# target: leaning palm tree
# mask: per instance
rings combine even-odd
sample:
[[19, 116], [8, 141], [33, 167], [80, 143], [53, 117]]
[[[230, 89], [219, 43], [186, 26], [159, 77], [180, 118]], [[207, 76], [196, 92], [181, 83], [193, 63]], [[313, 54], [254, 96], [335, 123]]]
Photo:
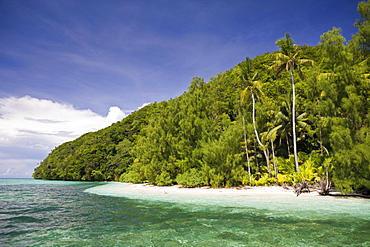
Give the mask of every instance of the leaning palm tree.
[[275, 58], [274, 64], [270, 68], [276, 71], [278, 76], [284, 71], [289, 71], [291, 80], [292, 88], [292, 121], [293, 147], [295, 163], [296, 172], [299, 172], [297, 149], [296, 128], [296, 112], [295, 108], [296, 102], [295, 86], [294, 73], [296, 70], [303, 79], [303, 72], [301, 69], [301, 65], [308, 64], [313, 66], [313, 61], [308, 59], [301, 59], [301, 51], [297, 45], [293, 44], [293, 40], [291, 39], [289, 34], [286, 34], [285, 38], [277, 41], [276, 45], [280, 47], [280, 52], [274, 54]]
[[270, 178], [271, 176], [271, 172], [269, 156], [269, 152], [265, 145], [262, 142], [259, 136], [256, 125], [255, 109], [256, 99], [254, 98], [258, 97], [258, 94], [264, 94], [261, 90], [263, 85], [261, 81], [256, 80], [257, 72], [251, 77], [252, 64], [251, 60], [247, 58], [245, 63], [239, 64], [237, 68], [238, 74], [241, 80], [246, 83], [246, 87], [242, 92], [240, 96], [241, 102], [242, 104], [246, 102], [251, 96], [252, 100], [252, 118], [253, 126], [256, 138], [258, 143], [262, 148], [265, 156], [268, 169]]

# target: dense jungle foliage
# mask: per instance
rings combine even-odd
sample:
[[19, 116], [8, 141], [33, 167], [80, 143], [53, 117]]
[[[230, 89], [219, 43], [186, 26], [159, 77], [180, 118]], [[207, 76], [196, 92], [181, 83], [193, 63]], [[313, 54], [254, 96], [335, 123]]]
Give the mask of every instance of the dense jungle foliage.
[[359, 3], [358, 10], [362, 19], [355, 22], [358, 32], [347, 42], [337, 27], [323, 34], [318, 46], [296, 46], [288, 34], [276, 42], [279, 51], [247, 59], [228, 71], [219, 74], [206, 83], [202, 78], [195, 77], [184, 95], [165, 102], [153, 103], [133, 113], [109, 127], [80, 137], [55, 148], [35, 170], [33, 178], [66, 180], [144, 182], [162, 186], [178, 184], [188, 187], [204, 186], [223, 187], [247, 185], [294, 184], [303, 180], [313, 183], [322, 180], [331, 180], [342, 192], [365, 188], [370, 189], [370, 21], [370, 1]]

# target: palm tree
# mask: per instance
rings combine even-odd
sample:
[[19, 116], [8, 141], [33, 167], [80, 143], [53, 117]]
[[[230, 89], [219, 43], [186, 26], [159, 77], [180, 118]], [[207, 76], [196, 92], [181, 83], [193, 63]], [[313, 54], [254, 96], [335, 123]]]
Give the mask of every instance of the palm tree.
[[248, 145], [246, 130], [245, 123], [245, 119], [243, 114], [242, 119], [243, 127], [244, 139], [245, 149], [247, 161], [247, 165], [249, 177], [250, 186], [251, 184], [251, 170], [249, 154]]
[[[276, 119], [275, 125], [277, 125], [270, 131], [275, 130], [273, 131], [278, 131], [278, 135], [280, 140], [280, 145], [284, 139], [285, 139], [287, 147], [288, 155], [290, 155], [290, 148], [289, 139], [293, 130], [291, 113], [292, 113], [290, 101], [290, 95], [286, 95], [286, 96], [280, 108], [280, 111], [276, 113], [275, 119]], [[298, 126], [298, 132], [302, 132], [303, 131], [309, 134], [311, 130], [311, 126], [306, 122], [308, 120], [307, 117], [308, 114], [305, 112], [296, 117], [296, 129]], [[297, 137], [298, 142], [299, 141], [299, 137]]]
[[291, 39], [289, 34], [286, 34], [285, 38], [277, 41], [276, 45], [280, 47], [280, 52], [275, 54], [275, 60], [273, 66], [270, 68], [276, 71], [278, 76], [284, 71], [289, 71], [291, 80], [292, 88], [292, 123], [293, 141], [293, 145], [295, 164], [296, 172], [299, 172], [298, 159], [297, 151], [296, 128], [296, 112], [295, 108], [296, 102], [295, 85], [294, 74], [294, 70], [298, 72], [303, 79], [303, 72], [301, 69], [301, 65], [308, 64], [313, 66], [313, 61], [308, 59], [301, 59], [300, 54], [301, 56], [301, 51], [297, 45], [293, 44], [293, 40]]
[[240, 96], [242, 104], [246, 102], [251, 96], [252, 100], [252, 118], [253, 126], [256, 138], [258, 143], [262, 148], [265, 156], [269, 174], [271, 178], [271, 172], [268, 149], [266, 147], [261, 141], [258, 133], [256, 125], [255, 108], [255, 104], [256, 102], [255, 97], [258, 97], [258, 94], [263, 94], [261, 89], [263, 85], [261, 81], [255, 80], [257, 73], [252, 76], [251, 75], [252, 64], [251, 59], [247, 58], [245, 63], [239, 64], [237, 68], [238, 70], [239, 78], [246, 83], [246, 88], [242, 92]]
[[262, 139], [265, 140], [266, 143], [270, 142], [271, 146], [271, 148], [273, 159], [273, 165], [274, 169], [275, 177], [277, 180], [278, 171], [277, 164], [275, 156], [274, 140], [275, 141], [277, 137], [277, 133], [279, 128], [277, 127], [275, 127], [272, 129], [262, 133]]

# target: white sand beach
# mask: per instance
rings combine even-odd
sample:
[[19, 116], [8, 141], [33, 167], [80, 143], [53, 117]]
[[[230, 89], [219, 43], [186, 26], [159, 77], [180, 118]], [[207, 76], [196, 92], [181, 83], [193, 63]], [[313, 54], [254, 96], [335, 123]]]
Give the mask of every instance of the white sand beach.
[[[133, 184], [130, 186], [132, 190], [153, 191], [162, 192], [166, 194], [170, 194], [174, 193], [179, 194], [207, 194], [218, 195], [216, 194], [225, 195], [250, 195], [269, 196], [269, 197], [277, 195], [289, 195], [295, 196], [293, 187], [284, 188], [281, 186], [248, 186], [233, 188], [213, 188], [209, 187], [193, 188], [182, 188], [181, 185], [169, 186], [157, 186], [146, 184]], [[317, 196], [320, 194], [316, 191], [301, 193], [300, 196]]]

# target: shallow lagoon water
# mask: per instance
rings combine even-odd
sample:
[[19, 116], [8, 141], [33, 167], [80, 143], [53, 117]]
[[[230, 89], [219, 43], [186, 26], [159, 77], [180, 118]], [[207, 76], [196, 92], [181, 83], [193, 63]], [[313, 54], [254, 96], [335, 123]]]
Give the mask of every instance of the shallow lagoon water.
[[29, 179], [25, 180], [17, 179], [12, 180], [0, 179], [0, 246], [370, 246], [370, 200], [355, 198], [321, 197], [287, 195], [265, 196], [253, 195], [249, 196], [197, 194], [165, 193], [158, 191], [133, 190], [129, 184], [46, 181]]

